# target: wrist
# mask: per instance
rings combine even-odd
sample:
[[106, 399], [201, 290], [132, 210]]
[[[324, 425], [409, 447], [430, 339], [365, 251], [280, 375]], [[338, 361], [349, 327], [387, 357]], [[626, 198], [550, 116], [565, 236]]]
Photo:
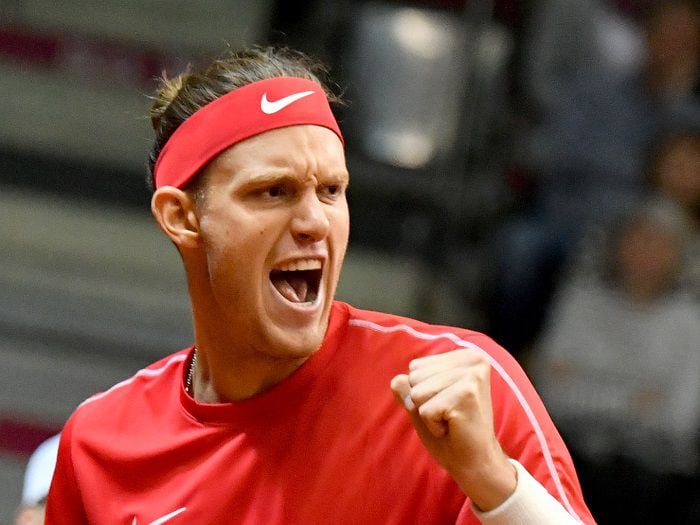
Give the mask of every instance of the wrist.
[[581, 521], [573, 512], [569, 513], [560, 502], [549, 493], [518, 461], [511, 459], [509, 460], [516, 470], [517, 483], [515, 492], [500, 505], [489, 511], [483, 511], [472, 505], [473, 510], [479, 521], [485, 525], [509, 525], [514, 523], [544, 525], [581, 525]]
[[515, 467], [502, 452], [492, 462], [483, 462], [476, 468], [462, 471], [459, 477], [454, 478], [462, 490], [470, 499], [473, 505], [482, 512], [487, 512], [498, 507], [504, 502], [515, 492], [517, 485], [517, 471]]

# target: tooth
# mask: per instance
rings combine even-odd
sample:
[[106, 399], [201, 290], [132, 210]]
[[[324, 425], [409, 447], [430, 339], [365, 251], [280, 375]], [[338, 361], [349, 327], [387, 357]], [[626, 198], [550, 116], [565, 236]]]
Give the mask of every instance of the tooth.
[[302, 261], [301, 262], [299, 270], [300, 269], [307, 270], [311, 270], [320, 268], [321, 266], [319, 261], [314, 259], [310, 259]]
[[298, 271], [320, 269], [321, 265], [320, 261], [313, 259], [304, 259], [301, 260], [290, 262], [280, 266], [279, 271]]

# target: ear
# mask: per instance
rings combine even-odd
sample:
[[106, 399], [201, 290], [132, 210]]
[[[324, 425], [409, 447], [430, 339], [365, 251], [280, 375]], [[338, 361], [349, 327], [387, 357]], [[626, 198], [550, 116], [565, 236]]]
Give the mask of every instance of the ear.
[[177, 188], [170, 186], [165, 186], [156, 190], [151, 200], [151, 210], [162, 231], [180, 248], [192, 248], [197, 246], [200, 240], [199, 221], [195, 211], [195, 203], [189, 194]]

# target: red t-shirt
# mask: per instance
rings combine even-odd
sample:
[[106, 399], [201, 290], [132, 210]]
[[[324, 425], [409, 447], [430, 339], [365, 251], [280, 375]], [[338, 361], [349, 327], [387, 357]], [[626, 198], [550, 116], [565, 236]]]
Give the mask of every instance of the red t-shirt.
[[493, 367], [492, 390], [496, 433], [507, 455], [516, 459], [572, 513], [586, 523], [595, 523], [586, 507], [567, 450], [524, 372], [508, 353], [483, 334], [456, 328], [430, 325], [397, 316], [360, 310], [336, 301], [325, 340], [320, 350], [286, 380], [252, 399], [226, 404], [199, 404], [184, 391], [183, 376], [192, 348], [183, 350], [144, 369], [105, 392], [88, 399], [72, 415], [62, 433], [58, 462], [48, 501], [46, 523], [50, 525], [69, 524], [268, 524], [478, 524], [467, 498], [424, 448], [403, 409], [397, 405], [389, 386], [392, 376], [406, 371], [410, 359], [468, 346], [488, 354]]

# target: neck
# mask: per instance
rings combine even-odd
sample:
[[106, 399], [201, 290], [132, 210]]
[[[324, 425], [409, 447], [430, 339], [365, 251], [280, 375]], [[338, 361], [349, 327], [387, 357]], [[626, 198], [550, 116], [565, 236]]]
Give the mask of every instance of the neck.
[[197, 357], [192, 369], [191, 394], [196, 401], [203, 403], [222, 403], [239, 401], [253, 397], [267, 390], [287, 378], [304, 363], [306, 359], [285, 360], [266, 357], [241, 358], [237, 356], [231, 356], [229, 352], [221, 354], [217, 352], [210, 347], [197, 345]]
[[275, 338], [258, 333], [238, 324], [224, 315], [213, 298], [208, 283], [196, 282], [192, 275], [201, 275], [202, 271], [188, 271], [188, 282], [192, 303], [193, 320], [197, 354], [197, 359], [193, 369], [191, 393], [196, 401], [204, 403], [221, 403], [238, 401], [250, 398], [267, 390], [284, 380], [295, 371], [320, 347], [320, 343], [310, 351], [306, 349], [278, 349], [277, 354], [265, 350], [275, 350]]

